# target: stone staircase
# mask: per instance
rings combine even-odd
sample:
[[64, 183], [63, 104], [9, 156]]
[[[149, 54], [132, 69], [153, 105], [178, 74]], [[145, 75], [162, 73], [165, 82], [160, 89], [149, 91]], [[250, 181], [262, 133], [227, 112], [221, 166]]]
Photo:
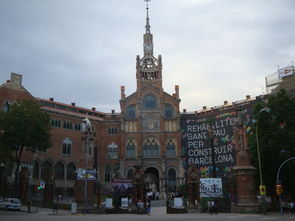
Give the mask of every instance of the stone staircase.
[[165, 199], [163, 200], [151, 200], [151, 207], [166, 207], [166, 200]]
[[156, 215], [162, 215], [162, 216], [167, 214], [166, 201], [167, 200], [152, 200], [151, 203], [151, 214]]

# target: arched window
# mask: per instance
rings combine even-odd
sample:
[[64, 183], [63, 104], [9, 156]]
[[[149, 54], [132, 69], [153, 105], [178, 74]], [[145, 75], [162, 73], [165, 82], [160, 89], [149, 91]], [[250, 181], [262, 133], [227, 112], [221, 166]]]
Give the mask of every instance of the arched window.
[[167, 145], [166, 156], [169, 157], [175, 157], [176, 155], [176, 146], [173, 140], [171, 139], [169, 139]]
[[167, 120], [168, 119], [174, 118], [174, 109], [172, 105], [170, 104], [165, 104], [164, 111], [164, 116]]
[[149, 138], [145, 140], [143, 146], [143, 156], [146, 157], [159, 157], [160, 153], [159, 146], [155, 138]]
[[62, 153], [66, 155], [71, 155], [72, 143], [72, 141], [68, 138], [67, 138], [63, 140], [63, 146]]
[[136, 147], [134, 141], [131, 139], [130, 139], [127, 144], [126, 147], [126, 158], [132, 158], [136, 157]]
[[42, 163], [41, 173], [41, 177], [42, 179], [46, 179], [50, 174], [51, 176], [52, 168], [52, 164], [48, 161], [46, 161]]
[[131, 119], [135, 119], [136, 118], [135, 105], [129, 105], [126, 110], [126, 118]]
[[176, 191], [176, 174], [175, 170], [171, 168], [170, 170], [169, 168], [168, 174], [168, 178], [167, 183], [169, 192], [170, 191]]
[[39, 177], [39, 165], [38, 161], [35, 161], [33, 167], [33, 178], [38, 179]]
[[66, 177], [67, 175], [67, 180], [75, 180], [75, 174], [76, 168], [75, 164], [71, 163], [70, 162], [67, 166], [67, 173]]
[[143, 100], [143, 107], [146, 109], [155, 109], [157, 106], [157, 100], [155, 96], [151, 94], [147, 95], [146, 95]]
[[112, 143], [108, 145], [108, 158], [111, 159], [117, 159], [118, 157], [118, 145], [113, 142]]
[[59, 162], [55, 164], [55, 179], [59, 180], [63, 180], [64, 178], [64, 167], [63, 163]]

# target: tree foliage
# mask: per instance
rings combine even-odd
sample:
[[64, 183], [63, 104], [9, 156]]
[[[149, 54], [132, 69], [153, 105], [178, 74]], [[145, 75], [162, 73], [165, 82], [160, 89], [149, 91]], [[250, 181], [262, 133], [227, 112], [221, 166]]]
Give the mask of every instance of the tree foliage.
[[[275, 187], [277, 171], [282, 162], [290, 157], [295, 156], [295, 99], [287, 94], [285, 90], [280, 90], [277, 94], [269, 97], [267, 102], [262, 102], [257, 104], [254, 109], [254, 117], [256, 121], [254, 133], [249, 138], [249, 147], [252, 154], [253, 163], [258, 170], [257, 143], [257, 139], [259, 143], [263, 182], [267, 187], [267, 195], [275, 195]], [[291, 186], [295, 184], [295, 179], [292, 173], [295, 167], [295, 162], [290, 161], [283, 169], [280, 177], [282, 181], [286, 194], [295, 197], [295, 189]]]
[[8, 112], [0, 112], [0, 129], [1, 133], [0, 140], [0, 146], [3, 152], [5, 150], [14, 152], [16, 167], [15, 175], [17, 184], [18, 172], [21, 161], [21, 158], [24, 150], [34, 152], [39, 151], [43, 151], [51, 146], [50, 123], [50, 119], [47, 113], [43, 112], [35, 101], [29, 100], [24, 100], [17, 104], [13, 104]]

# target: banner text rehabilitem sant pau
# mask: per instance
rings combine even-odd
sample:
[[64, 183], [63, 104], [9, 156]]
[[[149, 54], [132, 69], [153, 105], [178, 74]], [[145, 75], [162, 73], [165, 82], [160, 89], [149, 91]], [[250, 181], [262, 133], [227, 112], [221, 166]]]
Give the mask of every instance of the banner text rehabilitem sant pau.
[[[186, 158], [185, 167], [194, 166], [198, 167], [200, 169], [201, 177], [209, 177], [212, 175], [213, 165], [213, 159], [215, 161], [217, 177], [223, 177], [230, 173], [235, 165], [236, 161], [235, 151], [234, 128], [236, 127], [239, 115], [242, 119], [246, 132], [250, 133], [253, 125], [253, 108], [254, 102], [248, 102], [235, 107], [209, 111], [205, 113], [193, 114], [182, 114], [181, 119], [182, 147]], [[213, 130], [213, 136], [209, 137], [208, 130], [211, 126]], [[213, 148], [216, 154], [212, 154]], [[211, 156], [215, 155], [215, 159]], [[212, 143], [214, 143], [213, 147], [212, 149]]]

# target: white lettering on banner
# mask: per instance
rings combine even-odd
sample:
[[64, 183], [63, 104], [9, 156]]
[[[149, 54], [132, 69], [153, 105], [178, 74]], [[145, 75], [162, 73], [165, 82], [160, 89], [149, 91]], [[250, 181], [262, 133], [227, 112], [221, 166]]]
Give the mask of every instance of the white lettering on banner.
[[225, 128], [221, 128], [223, 129], [214, 130], [213, 133], [213, 135], [217, 137], [221, 136], [225, 136], [226, 134]]
[[188, 141], [188, 147], [191, 148], [203, 148], [204, 146], [204, 142], [202, 141]]
[[204, 122], [203, 124], [197, 125], [188, 125], [187, 128], [187, 132], [200, 132], [205, 131], [207, 130], [207, 126]]
[[190, 140], [196, 140], [207, 139], [207, 135], [206, 137], [207, 132], [202, 132], [200, 133], [187, 133], [187, 139]]
[[[196, 149], [189, 149], [188, 152], [189, 157], [205, 156], [210, 155], [211, 155], [211, 148], [200, 149], [194, 148]], [[232, 144], [230, 144], [226, 145], [217, 147], [214, 147], [214, 150], [215, 154], [224, 154], [231, 153], [233, 152], [233, 148]]]
[[[190, 165], [194, 164], [197, 165], [204, 166], [212, 163], [212, 156], [206, 156], [197, 158], [189, 156], [189, 157], [188, 161]], [[215, 157], [215, 162], [216, 164], [227, 163], [234, 163], [234, 160], [231, 154], [223, 154]]]
[[[234, 140], [233, 133], [233, 126], [237, 125], [238, 116], [236, 116], [236, 112], [232, 112], [230, 113], [226, 113], [222, 115], [213, 117], [215, 118], [211, 125], [205, 119], [191, 120], [186, 121], [186, 129], [184, 139], [186, 143], [186, 151], [187, 161], [189, 165], [195, 165], [201, 167], [211, 166], [214, 160], [216, 167], [221, 168], [225, 166], [229, 166], [230, 167], [235, 164], [235, 150], [233, 144]], [[212, 138], [209, 137], [208, 130], [211, 126], [213, 134]], [[214, 154], [211, 152], [214, 151]]]

